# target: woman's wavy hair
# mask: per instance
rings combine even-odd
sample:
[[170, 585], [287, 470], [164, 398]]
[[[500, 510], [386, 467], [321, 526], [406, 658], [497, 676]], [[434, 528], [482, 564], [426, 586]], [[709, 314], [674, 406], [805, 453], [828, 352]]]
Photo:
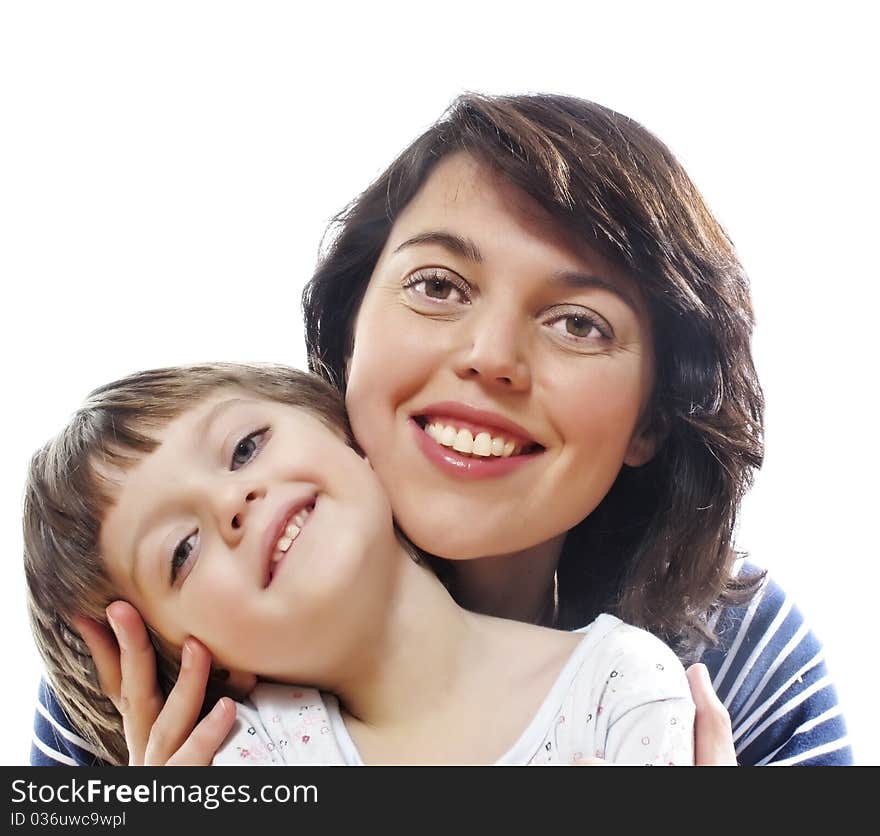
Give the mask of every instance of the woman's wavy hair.
[[559, 606], [556, 626], [571, 628], [583, 625], [603, 609], [656, 633], [688, 659], [702, 642], [714, 640], [710, 614], [719, 604], [747, 601], [762, 577], [736, 577], [733, 538], [740, 502], [762, 460], [763, 399], [750, 350], [753, 316], [747, 277], [729, 239], [668, 147], [634, 120], [592, 102], [560, 95], [495, 96], [464, 94], [455, 100], [442, 117], [406, 148], [382, 174], [331, 222], [321, 260], [302, 296], [310, 366], [344, 392], [346, 363], [351, 354], [356, 317], [370, 278], [393, 224], [443, 157], [464, 151], [526, 193], [566, 230], [626, 270], [638, 282], [650, 312], [656, 364], [650, 419], [662, 444], [652, 461], [639, 468], [624, 467], [602, 503], [567, 536], [558, 570]]
[[[270, 400], [305, 409], [354, 445], [340, 393], [316, 376], [282, 366], [216, 363], [142, 371], [93, 390], [62, 431], [32, 456], [25, 488], [23, 521], [24, 561], [31, 626], [53, 692], [78, 733], [89, 743], [100, 759], [111, 764], [126, 764], [128, 756], [122, 721], [111, 701], [102, 693], [91, 653], [72, 625], [74, 617], [86, 616], [107, 624], [105, 608], [119, 597], [104, 567], [100, 549], [101, 522], [117, 496], [118, 483], [107, 474], [127, 470], [158, 446], [156, 433], [170, 421], [219, 388], [231, 387]], [[167, 696], [178, 675], [180, 650], [149, 630], [156, 651], [159, 685]], [[209, 680], [202, 716], [222, 695], [238, 696], [228, 689], [222, 671], [214, 670]]]

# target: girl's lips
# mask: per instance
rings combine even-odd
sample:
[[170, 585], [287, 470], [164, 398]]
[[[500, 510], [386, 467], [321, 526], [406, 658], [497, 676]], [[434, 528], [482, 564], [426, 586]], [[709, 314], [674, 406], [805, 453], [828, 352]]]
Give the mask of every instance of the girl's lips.
[[[263, 550], [265, 570], [264, 579], [264, 587], [269, 585], [287, 556], [287, 552], [281, 559], [276, 559], [276, 545], [289, 524], [298, 513], [305, 509], [312, 509], [303, 524], [304, 529], [317, 503], [317, 494], [311, 494], [281, 508], [276, 513], [263, 538]], [[288, 552], [294, 548], [295, 542], [290, 545]]]
[[544, 451], [541, 447], [535, 452], [511, 456], [505, 458], [468, 456], [461, 454], [450, 448], [442, 446], [428, 436], [415, 418], [410, 418], [409, 423], [414, 433], [416, 444], [428, 460], [443, 472], [460, 479], [475, 480], [502, 477], [529, 465]]

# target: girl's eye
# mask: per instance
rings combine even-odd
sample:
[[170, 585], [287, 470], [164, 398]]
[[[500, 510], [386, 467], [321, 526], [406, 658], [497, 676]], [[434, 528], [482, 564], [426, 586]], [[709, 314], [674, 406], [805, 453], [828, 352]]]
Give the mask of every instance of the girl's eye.
[[268, 431], [268, 427], [256, 431], [242, 438], [237, 444], [232, 454], [229, 470], [236, 470], [248, 464], [256, 455], [262, 447], [265, 442], [265, 437]]
[[403, 287], [413, 295], [428, 300], [432, 303], [440, 303], [467, 304], [470, 300], [468, 285], [460, 278], [446, 271], [432, 270], [420, 270], [413, 274]]
[[198, 531], [194, 531], [189, 535], [178, 543], [172, 554], [170, 578], [172, 586], [174, 584], [180, 571], [187, 563], [196, 546], [197, 542]]

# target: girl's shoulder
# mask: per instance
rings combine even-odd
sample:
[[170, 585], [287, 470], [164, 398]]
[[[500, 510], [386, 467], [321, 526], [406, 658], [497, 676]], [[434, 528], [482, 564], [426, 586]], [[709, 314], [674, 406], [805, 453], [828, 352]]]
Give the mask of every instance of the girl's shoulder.
[[647, 630], [623, 621], [617, 616], [607, 613], [602, 613], [589, 624], [572, 632], [585, 635], [585, 641], [578, 647], [583, 653], [588, 651], [594, 656], [599, 653], [611, 659], [624, 655], [636, 658], [667, 660], [674, 666], [681, 666], [674, 652], [662, 641]]
[[213, 760], [214, 765], [246, 765], [343, 764], [345, 760], [333, 731], [332, 710], [336, 700], [332, 696], [310, 687], [261, 682], [255, 687], [244, 701], [236, 704], [236, 719], [229, 735]]
[[690, 697], [683, 665], [673, 651], [663, 642], [648, 631], [625, 622], [610, 614], [602, 614], [593, 622], [577, 631], [586, 635], [576, 654], [583, 665], [579, 673], [582, 680], [600, 684], [603, 688], [607, 685], [613, 685], [615, 691], [622, 689], [644, 696], [648, 691], [658, 698]]

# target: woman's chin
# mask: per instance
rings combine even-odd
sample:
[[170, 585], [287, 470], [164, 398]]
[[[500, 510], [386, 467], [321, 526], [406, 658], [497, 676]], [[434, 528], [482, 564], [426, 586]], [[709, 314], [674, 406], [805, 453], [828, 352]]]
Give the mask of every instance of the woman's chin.
[[547, 540], [535, 540], [511, 537], [499, 539], [497, 529], [493, 531], [488, 529], [483, 533], [479, 527], [466, 525], [438, 528], [422, 526], [413, 531], [403, 526], [403, 530], [417, 547], [430, 554], [445, 560], [459, 562], [491, 558], [501, 558], [516, 555], [523, 556], [545, 554], [554, 558], [558, 558], [564, 534]]

